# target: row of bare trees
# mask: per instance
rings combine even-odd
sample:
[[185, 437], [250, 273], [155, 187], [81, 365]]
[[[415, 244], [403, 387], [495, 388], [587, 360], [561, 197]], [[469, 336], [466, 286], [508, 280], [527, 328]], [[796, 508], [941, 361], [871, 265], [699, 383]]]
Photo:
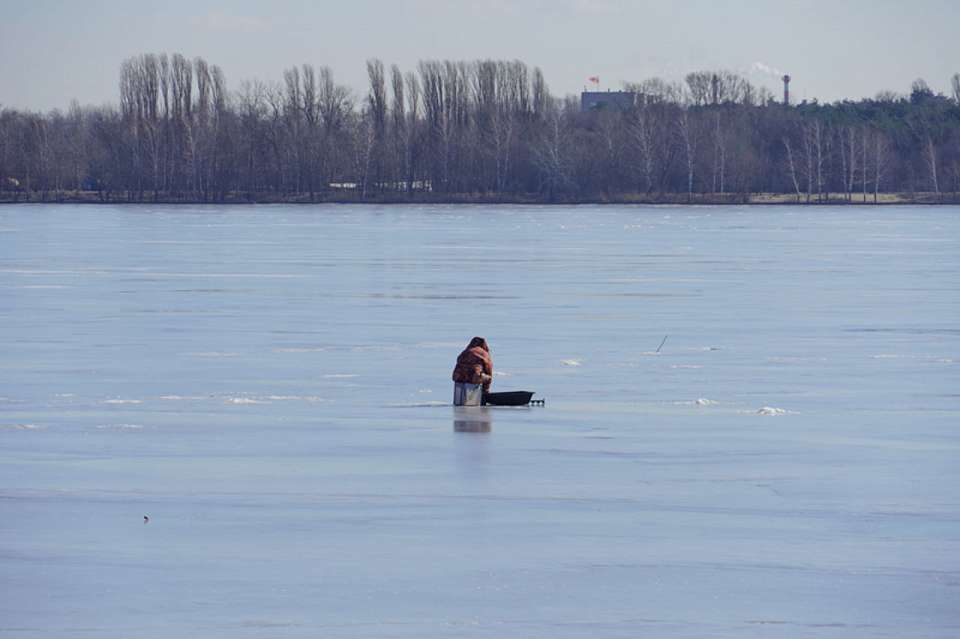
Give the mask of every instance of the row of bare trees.
[[148, 201], [461, 199], [711, 201], [742, 200], [759, 193], [792, 194], [798, 202], [877, 201], [886, 192], [919, 194], [939, 200], [956, 199], [960, 184], [960, 73], [951, 79], [953, 96], [936, 95], [922, 80], [914, 83], [908, 95], [880, 94], [875, 100], [784, 106], [741, 76], [723, 71], [693, 72], [680, 84], [654, 78], [624, 87], [634, 96], [630, 105], [584, 112], [578, 99], [552, 97], [541, 72], [518, 61], [424, 61], [408, 72], [373, 59], [367, 62], [368, 90], [359, 99], [336, 81], [330, 68], [305, 65], [285, 70], [280, 83], [247, 82], [231, 93], [221, 69], [200, 58], [147, 54], [124, 60], [120, 72], [118, 107], [79, 107], [43, 114], [0, 108], [0, 200], [73, 197]]
[[[230, 141], [227, 137], [230, 116], [225, 78], [220, 68], [198, 58], [191, 63], [178, 54], [172, 56], [148, 54], [126, 60], [120, 68], [120, 119], [122, 141], [102, 139], [103, 144], [112, 147], [114, 159], [128, 159], [124, 186], [141, 200], [149, 190], [155, 197], [160, 193], [191, 193], [208, 200], [225, 184], [223, 173], [229, 168]], [[99, 131], [107, 137], [117, 135], [116, 131]], [[111, 181], [108, 176], [100, 180]]]

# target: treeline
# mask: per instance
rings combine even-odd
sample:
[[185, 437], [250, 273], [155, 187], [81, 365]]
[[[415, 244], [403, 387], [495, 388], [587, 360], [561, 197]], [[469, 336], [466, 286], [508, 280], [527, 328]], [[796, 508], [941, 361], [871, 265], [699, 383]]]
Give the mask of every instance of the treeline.
[[804, 202], [877, 200], [885, 192], [934, 201], [956, 200], [960, 185], [960, 74], [952, 78], [953, 96], [937, 95], [920, 79], [905, 96], [886, 92], [870, 100], [784, 105], [734, 72], [691, 72], [681, 84], [654, 78], [624, 87], [634, 95], [628, 106], [582, 112], [579, 98], [551, 96], [542, 73], [518, 61], [425, 61], [407, 73], [376, 60], [366, 62], [370, 88], [360, 99], [335, 81], [330, 68], [305, 65], [286, 70], [279, 84], [248, 82], [232, 93], [220, 68], [199, 58], [148, 54], [126, 60], [120, 68], [119, 106], [79, 107], [43, 114], [0, 107], [0, 200], [52, 200], [87, 197], [99, 201], [317, 201], [332, 200], [747, 201], [757, 194], [780, 194]]

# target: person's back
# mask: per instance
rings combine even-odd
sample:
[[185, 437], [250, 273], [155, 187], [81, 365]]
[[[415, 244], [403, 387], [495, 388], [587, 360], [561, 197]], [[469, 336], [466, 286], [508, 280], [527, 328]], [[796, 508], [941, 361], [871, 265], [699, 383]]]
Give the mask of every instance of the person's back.
[[454, 383], [454, 405], [463, 406], [481, 405], [482, 401], [482, 393], [489, 391], [493, 373], [492, 359], [485, 339], [481, 337], [474, 337], [468, 345], [460, 354], [452, 374], [452, 379]]

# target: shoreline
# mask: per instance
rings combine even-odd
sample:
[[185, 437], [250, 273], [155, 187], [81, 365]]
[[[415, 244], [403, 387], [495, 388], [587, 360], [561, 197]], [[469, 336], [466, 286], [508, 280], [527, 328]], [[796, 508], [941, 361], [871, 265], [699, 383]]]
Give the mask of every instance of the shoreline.
[[692, 199], [684, 195], [664, 194], [653, 197], [641, 194], [632, 194], [587, 198], [548, 198], [514, 195], [487, 195], [470, 193], [433, 195], [422, 193], [411, 196], [379, 194], [365, 198], [349, 194], [337, 193], [311, 196], [307, 193], [282, 195], [234, 193], [222, 198], [209, 199], [147, 194], [137, 198], [127, 193], [104, 195], [94, 191], [64, 191], [44, 194], [0, 193], [0, 204], [91, 204], [164, 205], [245, 205], [268, 204], [313, 205], [321, 204], [418, 205], [502, 205], [506, 204], [555, 206], [560, 205], [674, 205], [696, 206], [743, 205], [835, 206], [960, 205], [960, 194], [915, 193], [880, 193], [875, 203], [871, 193], [864, 202], [861, 192], [848, 199], [845, 194], [826, 194], [819, 202], [814, 195], [808, 203], [804, 195], [799, 199], [793, 194], [758, 193], [719, 196], [714, 194], [695, 194]]

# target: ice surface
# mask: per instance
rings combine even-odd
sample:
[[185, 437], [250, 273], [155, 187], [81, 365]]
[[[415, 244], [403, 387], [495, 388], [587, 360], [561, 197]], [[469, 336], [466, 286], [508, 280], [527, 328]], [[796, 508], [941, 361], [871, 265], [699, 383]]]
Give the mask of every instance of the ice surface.
[[[195, 207], [30, 205], [0, 207], [0, 292], [0, 585], [0, 634], [4, 637], [550, 637], [960, 637], [960, 210], [942, 207], [388, 207], [320, 206]], [[498, 390], [536, 390], [545, 408], [452, 408], [450, 374], [456, 353], [477, 333], [491, 341]]]

